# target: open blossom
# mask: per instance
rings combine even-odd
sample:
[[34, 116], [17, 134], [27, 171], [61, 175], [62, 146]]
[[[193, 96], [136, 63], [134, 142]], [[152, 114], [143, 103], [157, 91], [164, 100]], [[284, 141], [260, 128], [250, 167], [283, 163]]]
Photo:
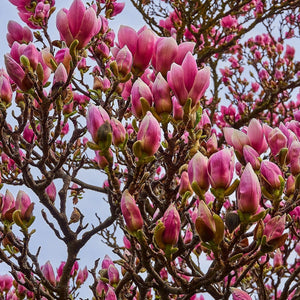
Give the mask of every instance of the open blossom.
[[[128, 26], [121, 25], [118, 32], [118, 41], [120, 50], [126, 45], [130, 51], [132, 55], [133, 59], [133, 72], [137, 74], [141, 74], [149, 65], [150, 61], [152, 57], [155, 43], [155, 36], [153, 32], [145, 26], [137, 32], [132, 28]], [[114, 49], [113, 53], [116, 58], [118, 49]]]
[[21, 44], [24, 43], [28, 44], [28, 43], [33, 41], [33, 35], [31, 31], [27, 26], [23, 27], [15, 21], [11, 20], [10, 19], [7, 26], [8, 32], [6, 36], [10, 48], [15, 41]]
[[167, 74], [167, 80], [176, 97], [182, 106], [184, 105], [189, 98], [193, 99], [192, 100], [192, 104], [195, 105], [200, 99], [204, 94], [209, 85], [210, 79], [210, 70], [208, 66], [198, 71], [198, 69], [196, 61], [191, 52], [188, 52], [185, 57], [181, 65], [174, 63], [171, 66], [171, 70]]
[[165, 77], [167, 73], [170, 69], [172, 63], [174, 62], [178, 64], [181, 64], [185, 56], [189, 52], [193, 52], [195, 46], [195, 42], [184, 42], [179, 45], [178, 46], [176, 40], [172, 37], [161, 37], [157, 39], [155, 46], [154, 53], [152, 60], [152, 64], [156, 71], [161, 73]]
[[101, 26], [101, 19], [97, 18], [95, 10], [91, 5], [87, 10], [81, 0], [74, 0], [71, 5], [69, 10], [65, 9], [61, 9], [57, 14], [56, 23], [57, 28], [60, 34], [61, 39], [65, 41], [69, 47], [76, 38], [79, 41], [78, 48], [84, 48], [89, 42], [93, 36], [97, 34], [100, 30]]
[[37, 29], [41, 28], [41, 22], [44, 26], [46, 20], [49, 16], [49, 12], [51, 7], [55, 6], [55, 0], [48, 0], [46, 4], [44, 0], [39, 0], [35, 1], [27, 0], [9, 0], [13, 5], [17, 6], [18, 12], [20, 13], [18, 13], [22, 21], [26, 23], [30, 28]]

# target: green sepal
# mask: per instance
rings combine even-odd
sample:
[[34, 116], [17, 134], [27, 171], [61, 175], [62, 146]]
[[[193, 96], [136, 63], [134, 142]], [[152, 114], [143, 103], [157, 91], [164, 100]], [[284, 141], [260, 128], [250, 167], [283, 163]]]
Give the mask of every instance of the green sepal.
[[262, 211], [257, 214], [250, 217], [249, 220], [250, 222], [255, 223], [260, 220], [265, 218], [265, 217], [269, 211], [269, 209]]
[[108, 284], [109, 283], [109, 279], [104, 277], [102, 277], [99, 279], [103, 282]]
[[117, 146], [122, 150], [124, 150], [126, 147], [129, 137], [127, 131], [126, 133], [124, 142]]
[[250, 223], [250, 218], [252, 216], [248, 213], [244, 213], [239, 210], [237, 212], [241, 223], [248, 224]]
[[236, 261], [242, 257], [243, 255], [243, 253], [239, 253], [229, 258], [229, 261], [232, 262]]
[[21, 210], [15, 210], [13, 213], [12, 218], [15, 224], [19, 226], [20, 227], [25, 230], [26, 228], [26, 227], [22, 220], [21, 215]]
[[200, 121], [202, 117], [202, 111], [203, 111], [201, 106], [200, 105], [196, 112], [196, 117], [195, 121], [194, 128], [197, 126]]
[[57, 68], [57, 64], [51, 57], [50, 59], [50, 63], [53, 69], [54, 72]]
[[204, 197], [205, 191], [201, 191], [203, 190], [201, 189], [196, 181], [193, 181], [191, 185], [191, 186], [193, 190], [197, 195], [197, 197], [198, 195], [200, 199], [204, 199]]
[[235, 179], [235, 180], [224, 192], [224, 196], [228, 196], [232, 194], [237, 188], [239, 184], [240, 180], [239, 179]]
[[278, 155], [278, 159], [280, 166], [284, 167], [286, 164], [286, 160], [288, 152], [288, 148], [282, 148], [279, 153]]
[[190, 98], [189, 97], [183, 107], [184, 112], [184, 116], [185, 116], [189, 117], [191, 112], [192, 99]]
[[178, 248], [177, 247], [173, 247], [173, 246], [169, 244], [165, 247], [164, 251], [167, 258], [171, 259], [172, 255], [177, 251], [178, 251]]
[[224, 193], [225, 192], [223, 188], [218, 188], [216, 189], [211, 187], [211, 189], [210, 190], [213, 195], [218, 199], [224, 199], [225, 196]]
[[272, 194], [270, 194], [264, 186], [261, 186], [261, 191], [262, 193], [267, 199], [272, 200], [274, 199], [272, 198], [274, 198]]
[[215, 222], [216, 230], [213, 240], [218, 246], [222, 240], [223, 240], [225, 227], [222, 219], [219, 215], [215, 214], [213, 214], [213, 218]]
[[138, 132], [139, 129], [137, 125], [137, 120], [135, 119], [133, 119], [132, 123], [133, 129], [134, 127], [135, 132]]
[[71, 44], [69, 48], [69, 52], [71, 56], [73, 61], [77, 62], [77, 47], [79, 44], [79, 42], [76, 38]]
[[32, 216], [28, 222], [26, 222], [26, 227], [28, 228], [32, 225], [35, 220], [35, 216]]
[[142, 112], [143, 116], [144, 117], [149, 110], [150, 112], [150, 105], [148, 101], [143, 97], [141, 97], [140, 100], [142, 108]]
[[44, 78], [44, 73], [43, 68], [40, 62], [39, 62], [36, 69], [37, 76], [39, 81], [42, 82], [43, 82]]
[[20, 61], [22, 65], [26, 68], [30, 68], [30, 62], [28, 58], [24, 55], [21, 55], [20, 57]]
[[133, 145], [133, 151], [134, 155], [138, 158], [141, 158], [143, 154], [142, 149], [142, 142], [139, 140], [137, 140]]
[[155, 228], [154, 227], [153, 241], [157, 248], [164, 250], [165, 249], [167, 245], [163, 243], [162, 238], [163, 232], [165, 231], [165, 227], [161, 220], [159, 220]]
[[99, 141], [100, 152], [101, 151], [103, 153], [107, 152], [110, 147], [112, 143], [112, 134], [110, 131], [106, 136], [106, 140], [104, 141]]
[[144, 153], [143, 153], [141, 158], [138, 160], [137, 165], [142, 165], [147, 164], [155, 160], [155, 156], [149, 156]]
[[57, 111], [60, 112], [62, 111], [64, 103], [63, 105], [63, 101], [60, 95], [59, 96], [58, 98], [57, 96], [56, 103]]
[[131, 72], [127, 74], [119, 79], [119, 80], [121, 83], [125, 83], [125, 82], [129, 81], [132, 76], [132, 73]]
[[119, 73], [118, 68], [116, 61], [112, 61], [110, 65], [110, 68], [115, 77], [119, 78], [117, 77], [119, 77]]
[[90, 148], [92, 150], [96, 151], [101, 150], [100, 146], [92, 142], [88, 141], [87, 144], [88, 148]]

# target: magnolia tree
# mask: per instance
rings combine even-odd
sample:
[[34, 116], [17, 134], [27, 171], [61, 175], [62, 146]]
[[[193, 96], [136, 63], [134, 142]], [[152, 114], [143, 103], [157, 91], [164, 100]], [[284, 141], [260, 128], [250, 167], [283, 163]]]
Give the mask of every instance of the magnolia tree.
[[[299, 193], [300, 185], [300, 92], [300, 63], [295, 60], [295, 44], [299, 38], [300, 14], [300, 0], [223, 0], [219, 1], [171, 0], [130, 0], [147, 24], [138, 30], [122, 25], [116, 33], [110, 28], [110, 19], [117, 18], [125, 5], [114, 0], [100, 0], [87, 3], [77, 0], [56, 13], [54, 0], [9, 0], [15, 5], [24, 24], [9, 21], [7, 38], [11, 51], [5, 55], [5, 69], [0, 69], [0, 143], [1, 159], [0, 232], [0, 264], [8, 266], [8, 274], [0, 275], [0, 299], [73, 299], [81, 297], [80, 290], [89, 276], [90, 299], [264, 299], [299, 299], [300, 295], [300, 205]], [[38, 215], [49, 228], [60, 244], [64, 244], [65, 254], [60, 265], [40, 262], [40, 249], [31, 248], [33, 238], [39, 234]], [[107, 245], [108, 252], [86, 266], [80, 263], [81, 250], [90, 246], [89, 241], [96, 235]], [[53, 40], [47, 24], [54, 17], [60, 40]], [[87, 213], [91, 197], [100, 199], [93, 205], [94, 216]], [[102, 181], [97, 185], [91, 184], [91, 177], [96, 175]], [[22, 185], [33, 192], [13, 192]], [[107, 207], [106, 218], [98, 217], [103, 207]], [[37, 209], [37, 201], [44, 209]]]

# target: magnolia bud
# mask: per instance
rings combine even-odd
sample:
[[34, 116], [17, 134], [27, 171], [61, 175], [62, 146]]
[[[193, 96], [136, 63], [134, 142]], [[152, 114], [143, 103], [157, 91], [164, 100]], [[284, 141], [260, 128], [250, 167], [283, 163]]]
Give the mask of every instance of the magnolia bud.
[[125, 190], [122, 195], [121, 202], [121, 210], [127, 226], [130, 232], [135, 232], [140, 229], [142, 229], [143, 223], [143, 219], [141, 215], [140, 211], [134, 199], [131, 195], [128, 190]]

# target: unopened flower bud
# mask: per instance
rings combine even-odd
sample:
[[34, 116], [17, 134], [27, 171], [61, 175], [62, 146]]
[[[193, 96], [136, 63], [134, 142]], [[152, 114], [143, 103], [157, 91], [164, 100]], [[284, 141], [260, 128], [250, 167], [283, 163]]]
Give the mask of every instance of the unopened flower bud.
[[160, 146], [161, 134], [160, 126], [158, 122], [155, 117], [154, 117], [150, 111], [149, 110], [141, 122], [139, 130], [137, 134], [137, 140], [140, 141], [141, 145], [141, 151], [148, 156], [151, 156], [155, 154]]
[[142, 229], [143, 223], [143, 217], [142, 219], [141, 213], [134, 199], [127, 189], [125, 190], [122, 195], [121, 202], [121, 210], [127, 226], [130, 232], [135, 232], [140, 229]]
[[242, 174], [238, 189], [237, 190], [237, 197], [238, 207], [241, 212], [246, 213], [253, 214], [257, 211], [259, 204], [261, 196], [261, 192], [260, 185], [259, 181], [250, 163], [248, 163], [245, 168]]

